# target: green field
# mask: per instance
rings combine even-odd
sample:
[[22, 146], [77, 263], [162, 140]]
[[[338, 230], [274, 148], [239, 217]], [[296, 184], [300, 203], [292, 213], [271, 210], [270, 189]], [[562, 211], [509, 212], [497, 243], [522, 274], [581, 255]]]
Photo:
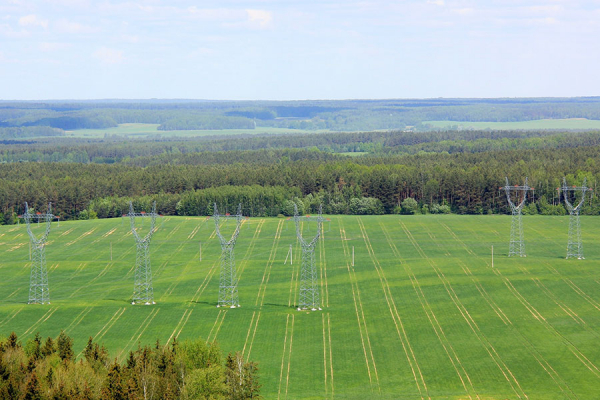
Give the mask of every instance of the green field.
[[[297, 312], [299, 251], [292, 222], [273, 218], [253, 218], [243, 225], [236, 248], [241, 309], [216, 309], [220, 248], [211, 218], [166, 217], [160, 221], [151, 248], [156, 306], [131, 305], [135, 248], [127, 219], [63, 222], [53, 226], [46, 252], [52, 305], [27, 305], [29, 276], [28, 237], [24, 226], [0, 226], [0, 337], [15, 331], [24, 342], [40, 332], [42, 336], [57, 336], [62, 328], [75, 339], [75, 353], [80, 353], [91, 335], [123, 361], [127, 351], [141, 344], [200, 337], [218, 341], [224, 351], [242, 350], [246, 357], [259, 363], [264, 398], [515, 399], [597, 398], [600, 390], [600, 240], [595, 217], [581, 217], [586, 260], [565, 260], [568, 217], [524, 216], [527, 258], [507, 258], [510, 216], [332, 216], [331, 227], [326, 222], [316, 256], [320, 270], [323, 311]], [[283, 265], [290, 244], [294, 245], [294, 265]], [[232, 221], [222, 228], [224, 235], [233, 230]], [[304, 226], [306, 235], [314, 234], [315, 226]], [[496, 248], [492, 269], [490, 246]], [[199, 241], [202, 245], [202, 261], [199, 261]], [[356, 266], [351, 265], [353, 247]]]
[[144, 138], [160, 136], [163, 138], [182, 137], [212, 136], [221, 135], [260, 134], [286, 134], [291, 133], [295, 134], [328, 132], [325, 130], [314, 130], [310, 131], [294, 129], [267, 127], [258, 127], [255, 129], [234, 129], [212, 130], [175, 130], [167, 131], [157, 130], [158, 124], [134, 123], [125, 123], [113, 128], [97, 129], [85, 129], [66, 131], [64, 135], [72, 137], [100, 138], [106, 135], [118, 135], [133, 138]]
[[499, 130], [550, 130], [554, 129], [569, 130], [596, 130], [600, 129], [600, 120], [590, 120], [583, 118], [572, 118], [570, 119], [546, 119], [525, 121], [513, 122], [480, 122], [458, 121], [424, 121], [423, 125], [430, 125], [437, 128], [447, 128], [454, 127], [464, 129], [471, 129], [482, 130], [486, 129]]

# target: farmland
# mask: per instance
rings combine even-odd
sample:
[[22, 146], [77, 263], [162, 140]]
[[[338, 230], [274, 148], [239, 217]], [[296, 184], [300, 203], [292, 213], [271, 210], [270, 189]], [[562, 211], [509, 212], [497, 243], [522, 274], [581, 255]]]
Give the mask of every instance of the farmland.
[[[241, 309], [216, 309], [220, 247], [214, 233], [213, 221], [198, 217], [163, 217], [152, 240], [151, 251], [156, 306], [131, 306], [135, 245], [127, 220], [117, 219], [65, 222], [53, 226], [46, 252], [52, 304], [48, 305], [27, 305], [29, 275], [28, 236], [24, 226], [0, 226], [0, 337], [15, 331], [24, 342], [39, 332], [43, 336], [57, 336], [62, 328], [75, 339], [75, 354], [81, 352], [89, 336], [106, 345], [114, 357], [124, 360], [128, 351], [142, 344], [199, 337], [218, 341], [224, 351], [242, 351], [244, 356], [259, 363], [263, 395], [267, 398], [408, 398], [415, 399], [594, 398], [600, 385], [600, 271], [599, 233], [595, 228], [595, 217], [581, 217], [586, 260], [564, 260], [569, 217], [524, 216], [527, 258], [507, 258], [510, 217], [506, 216], [335, 216], [324, 227], [324, 237], [317, 249], [323, 311], [299, 312], [293, 307], [298, 298], [299, 250], [292, 221], [274, 218], [252, 218], [243, 224], [236, 248]], [[290, 243], [294, 245], [294, 265], [284, 264]], [[224, 236], [235, 229], [231, 220], [221, 228]], [[314, 224], [304, 226], [305, 237], [316, 232]], [[491, 246], [496, 250], [492, 269]], [[352, 267], [352, 247], [356, 255]]]
[[424, 124], [437, 128], [447, 129], [451, 127], [457, 127], [463, 129], [486, 130], [484, 129], [499, 130], [595, 130], [600, 129], [600, 121], [596, 120], [591, 120], [584, 118], [567, 118], [563, 119], [545, 119], [510, 122], [496, 122], [466, 121], [425, 121]]
[[223, 129], [213, 130], [171, 130], [165, 131], [157, 129], [160, 124], [132, 123], [126, 123], [115, 127], [100, 129], [82, 129], [67, 131], [65, 136], [85, 138], [101, 138], [107, 135], [116, 135], [135, 139], [160, 137], [163, 138], [186, 138], [204, 136], [211, 136], [253, 134], [289, 134], [318, 133], [327, 132], [327, 130], [311, 130], [311, 131], [295, 129], [268, 127], [258, 127], [255, 129]]

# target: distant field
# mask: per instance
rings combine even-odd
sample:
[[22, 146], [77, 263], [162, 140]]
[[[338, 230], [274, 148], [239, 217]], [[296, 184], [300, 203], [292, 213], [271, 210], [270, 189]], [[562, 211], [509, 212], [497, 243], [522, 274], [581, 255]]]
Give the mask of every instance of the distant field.
[[[24, 342], [39, 332], [43, 336], [56, 336], [62, 329], [75, 338], [75, 351], [78, 355], [90, 336], [103, 343], [122, 361], [136, 345], [197, 337], [218, 341], [225, 351], [241, 350], [247, 358], [258, 361], [264, 398], [423, 399], [597, 399], [600, 386], [600, 235], [596, 217], [581, 217], [586, 260], [565, 260], [568, 217], [524, 216], [527, 258], [507, 258], [510, 216], [333, 216], [317, 249], [323, 311], [297, 312], [294, 306], [298, 300], [299, 248], [291, 221], [273, 218], [253, 218], [243, 225], [235, 251], [239, 275], [240, 309], [217, 309], [220, 246], [214, 235], [213, 221], [198, 217], [165, 217], [152, 240], [151, 251], [156, 306], [131, 305], [135, 245], [126, 219], [65, 222], [53, 227], [46, 252], [52, 305], [27, 305], [29, 276], [28, 237], [24, 226], [0, 226], [0, 337], [15, 331]], [[284, 263], [290, 244], [294, 244], [294, 265]], [[315, 225], [304, 226], [305, 235], [314, 234]], [[233, 231], [231, 220], [222, 229], [224, 235]], [[496, 251], [492, 269], [490, 246]], [[199, 241], [202, 245], [202, 261], [199, 261]], [[352, 248], [356, 259], [352, 267]]]
[[344, 155], [354, 157], [356, 157], [364, 155], [369, 154], [368, 152], [363, 152], [357, 151], [359, 152], [342, 152], [337, 154]]
[[465, 129], [483, 129], [506, 130], [544, 130], [549, 129], [582, 130], [591, 130], [600, 129], [600, 120], [590, 120], [582, 118], [575, 118], [573, 119], [547, 119], [516, 122], [476, 122], [454, 121], [424, 121], [423, 124], [428, 124], [438, 128], [459, 127]]
[[117, 127], [104, 129], [86, 129], [66, 131], [66, 136], [79, 137], [104, 137], [105, 134], [126, 136], [134, 138], [144, 138], [159, 135], [163, 137], [185, 137], [246, 134], [278, 134], [295, 133], [293, 134], [326, 132], [325, 130], [315, 131], [309, 131], [283, 128], [261, 127], [254, 129], [236, 129], [214, 130], [185, 130], [165, 131], [157, 130], [158, 124], [129, 123], [127, 124], [121, 124]]

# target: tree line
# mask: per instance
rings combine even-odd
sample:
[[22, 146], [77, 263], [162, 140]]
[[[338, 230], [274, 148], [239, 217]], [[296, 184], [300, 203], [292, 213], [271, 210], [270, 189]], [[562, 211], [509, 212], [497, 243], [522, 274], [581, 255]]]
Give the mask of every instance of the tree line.
[[13, 331], [7, 339], [0, 341], [0, 398], [7, 400], [133, 400], [160, 399], [165, 400], [188, 399], [260, 399], [260, 388], [257, 363], [245, 360], [239, 352], [224, 357], [216, 343], [207, 343], [199, 339], [180, 342], [174, 340], [170, 345], [163, 345], [157, 341], [153, 346], [141, 346], [129, 352], [123, 363], [110, 358], [108, 350], [90, 337], [78, 360], [73, 350], [73, 339], [61, 331], [57, 338], [48, 337], [44, 340], [39, 334], [23, 344]]
[[308, 130], [325, 129], [336, 131], [359, 131], [385, 129], [402, 129], [410, 125], [420, 130], [428, 130], [426, 122], [434, 120], [463, 121], [490, 121], [497, 122], [522, 121], [549, 118], [577, 118], [600, 119], [599, 97], [579, 98], [470, 99], [426, 99], [287, 101], [206, 101], [173, 100], [133, 101], [92, 101], [0, 102], [0, 127], [46, 126], [64, 129], [108, 128], [123, 123], [149, 123], [161, 125], [162, 129], [227, 129], [244, 126], [277, 127]]
[[[499, 189], [507, 175], [512, 184], [522, 184], [526, 176], [535, 190], [535, 200], [538, 213], [558, 213], [562, 207], [556, 188], [560, 186], [562, 177], [566, 176], [569, 184], [580, 184], [585, 177], [594, 190], [600, 176], [599, 145], [561, 149], [525, 149], [452, 154], [378, 155], [354, 158], [328, 158], [320, 152], [303, 151], [306, 157], [293, 158], [294, 153], [267, 151], [255, 160], [250, 152], [246, 159], [235, 152], [225, 152], [220, 155], [228, 162], [200, 164], [153, 164], [146, 167], [123, 164], [37, 163], [18, 163], [0, 164], [0, 210], [4, 223], [14, 223], [16, 215], [23, 212], [23, 204], [26, 200], [34, 209], [45, 210], [48, 202], [52, 202], [54, 211], [64, 219], [79, 218], [82, 211], [92, 211], [103, 217], [115, 216], [126, 210], [125, 202], [157, 199], [160, 213], [172, 215], [206, 215], [213, 202], [233, 208], [238, 202], [244, 203], [248, 216], [269, 216], [282, 214], [289, 201], [301, 200], [308, 212], [315, 212], [314, 206], [323, 203], [326, 213], [398, 213], [404, 199], [411, 198], [417, 201], [419, 208], [447, 205], [452, 212], [464, 214], [507, 213], [506, 199]], [[600, 211], [599, 199], [594, 196], [582, 212], [597, 215]]]
[[[529, 131], [460, 131], [412, 132], [390, 131], [386, 132], [356, 132], [311, 134], [206, 136], [190, 139], [163, 139], [157, 138], [138, 140], [110, 136], [103, 139], [51, 138], [6, 143], [0, 150], [0, 162], [40, 162], [121, 163], [144, 166], [161, 163], [178, 164], [196, 164], [249, 162], [256, 160], [261, 162], [287, 157], [291, 159], [308, 158], [332, 159], [328, 155], [361, 152], [378, 155], [433, 153], [470, 153], [524, 149], [558, 149], [600, 145], [600, 131], [578, 132]], [[22, 128], [3, 128], [8, 129], [26, 129]]]

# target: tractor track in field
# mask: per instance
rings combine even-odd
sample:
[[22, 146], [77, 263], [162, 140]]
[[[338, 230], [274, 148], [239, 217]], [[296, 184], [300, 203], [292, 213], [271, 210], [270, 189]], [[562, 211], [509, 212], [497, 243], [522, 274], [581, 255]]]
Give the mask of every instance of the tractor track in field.
[[[600, 379], [600, 369], [567, 338], [563, 335], [555, 328], [546, 319], [514, 286], [509, 278], [504, 276], [499, 268], [494, 268], [494, 273], [503, 280], [503, 282], [516, 299], [529, 311], [533, 318], [543, 325], [546, 329], [565, 345], [570, 352], [591, 372]], [[545, 262], [543, 264], [554, 274], [559, 277], [578, 294], [598, 310], [600, 310], [599, 304], [586, 294], [569, 279], [561, 275], [560, 272]], [[544, 358], [543, 360], [549, 368], [546, 371], [554, 381], [556, 376], [562, 383], [562, 386], [555, 381], [562, 391], [564, 386], [571, 390], [569, 386], [566, 382], [550, 365]], [[584, 329], [588, 328], [587, 324], [579, 322], [578, 326], [584, 327]], [[533, 230], [544, 237], [546, 237], [535, 229]], [[527, 270], [525, 274], [530, 274]], [[562, 309], [568, 314], [566, 310]]]
[[[261, 315], [261, 311], [254, 311], [252, 315], [250, 324], [247, 333], [246, 337], [242, 351], [242, 356], [246, 356], [246, 361], [249, 361], [250, 354], [252, 346], [256, 332], [258, 324], [258, 319], [259, 321]], [[248, 346], [248, 352], [246, 355], [246, 349]], [[252, 334], [252, 337], [249, 336]]]
[[85, 232], [75, 239], [69, 242], [65, 243], [65, 246], [70, 246], [78, 242], [84, 238], [94, 233], [98, 228], [99, 227], [95, 227]]
[[[126, 311], [126, 307], [122, 307], [117, 310], [105, 324], [93, 337], [93, 341], [99, 342], [106, 334], [116, 323]], [[84, 350], [83, 350], [77, 355], [76, 359], [82, 354]]]
[[570, 279], [564, 276], [555, 268], [546, 262], [543, 263], [550, 272], [554, 275], [559, 278], [564, 282], [581, 298], [587, 302], [593, 307], [600, 312], [600, 302], [596, 301], [579, 287]]
[[25, 307], [26, 306], [23, 306], [19, 308], [10, 313], [9, 314], [9, 315], [4, 318], [0, 323], [0, 327], [2, 327], [8, 323], [18, 315]]
[[240, 271], [237, 277], [238, 279], [238, 283], [248, 263], [249, 256], [251, 256], [253, 252], [256, 245], [256, 242], [259, 236], [262, 231], [262, 228], [265, 222], [265, 219], [261, 219], [258, 223], [252, 238], [248, 247], [240, 263]]
[[323, 347], [324, 369], [325, 398], [334, 398], [334, 381], [332, 355], [331, 326], [330, 313], [322, 313], [323, 339]]
[[366, 320], [362, 303], [360, 296], [360, 291], [358, 285], [358, 281], [354, 269], [349, 261], [351, 255], [347, 243], [347, 239], [345, 229], [342, 221], [340, 219], [339, 223], [340, 237], [343, 245], [343, 249], [351, 287], [355, 311], [365, 359], [369, 381], [371, 385], [371, 392], [374, 384], [377, 388], [377, 391], [380, 392], [379, 380], [374, 356], [372, 350], [370, 337], [368, 331]]
[[10, 299], [15, 296], [16, 296], [16, 294], [22, 289], [21, 287], [16, 289], [12, 292], [12, 293], [8, 295], [6, 299]]
[[72, 298], [79, 292], [91, 286], [99, 279], [106, 275], [111, 268], [115, 264], [112, 262], [110, 262], [106, 264], [106, 266], [101, 271], [99, 274], [86, 284], [80, 287], [71, 293], [68, 297], [68, 298]]
[[[473, 274], [468, 266], [459, 258], [455, 256], [455, 260], [459, 265], [463, 271], [471, 280], [480, 294], [505, 325], [512, 325], [512, 323], [508, 317], [493, 299], [485, 289], [481, 283]], [[468, 247], [452, 230], [449, 226], [438, 221], [437, 222], [445, 228], [455, 241], [459, 242], [467, 253], [478, 258], [481, 258]], [[487, 267], [488, 265], [486, 260], [484, 260]], [[449, 252], [448, 255], [453, 256]]]
[[[522, 344], [536, 360], [538, 363], [550, 377], [567, 398], [578, 398], [564, 378], [561, 377], [558, 373], [527, 338], [517, 329], [512, 324], [506, 315], [502, 311], [501, 313], [510, 324], [510, 328], [520, 340]], [[512, 295], [516, 297], [519, 302], [529, 311], [536, 320], [546, 322], [544, 317], [516, 290], [508, 278], [504, 277], [499, 269], [495, 268], [492, 270], [497, 276], [504, 280], [504, 283], [508, 288]], [[458, 260], [464, 271], [468, 270], [462, 261]], [[486, 294], [492, 304], [495, 304], [482, 286], [481, 288]], [[548, 322], [546, 328], [551, 327], [557, 335], [560, 335]], [[524, 274], [529, 275], [528, 271], [519, 266], [519, 267]], [[492, 268], [487, 262], [487, 260], [483, 260], [487, 267]], [[554, 297], [553, 293], [548, 290], [551, 298]], [[563, 310], [567, 315], [569, 314], [564, 308]], [[503, 319], [501, 315], [497, 312], [498, 316]], [[589, 366], [584, 363], [584, 364], [589, 370]], [[537, 280], [543, 286], [542, 282], [537, 279]], [[478, 255], [477, 258], [482, 259]], [[548, 265], [549, 268], [553, 268]], [[499, 307], [497, 308], [501, 311]]]
[[182, 316], [178, 322], [169, 338], [166, 343], [164, 347], [168, 346], [172, 339], [177, 339], [190, 317], [193, 310], [192, 308], [186, 308]]
[[413, 374], [419, 392], [423, 399], [423, 390], [429, 396], [426, 383], [425, 382], [418, 362], [405, 329], [401, 317], [399, 313], [386, 276], [377, 258], [365, 227], [360, 217], [356, 217], [362, 236], [365, 245], [374, 267], [378, 275], [391, 317], [395, 326], [398, 337], [402, 345], [402, 347]]
[[[325, 233], [323, 225], [321, 228], [321, 238], [319, 241], [320, 251], [319, 255], [321, 268], [320, 267], [321, 280], [321, 292], [325, 295], [321, 297], [322, 306], [329, 307], [329, 293], [328, 289], [327, 268], [327, 264], [325, 248]], [[323, 283], [325, 290], [323, 293]]]
[[520, 384], [512, 372], [504, 362], [491, 343], [483, 333], [455, 292], [450, 282], [433, 260], [428, 257], [409, 230], [401, 220], [399, 222], [406, 235], [409, 239], [413, 246], [421, 256], [425, 260], [434, 271], [443, 285], [448, 295], [459, 312], [477, 339], [504, 376], [512, 390], [518, 398], [528, 398], [527, 394], [525, 393]]
[[83, 309], [73, 320], [65, 329], [65, 333], [68, 334], [81, 323], [85, 317], [89, 312], [93, 310], [93, 307], [89, 306]]
[[[258, 313], [254, 312], [248, 329], [242, 352], [242, 356], [246, 355], [246, 359], [249, 360], [250, 355], [256, 334], [266, 293], [266, 289], [270, 278], [271, 269], [276, 258], [277, 249], [280, 239], [284, 221], [280, 220], [277, 226], [276, 231], [263, 275], [256, 298], [255, 305], [259, 307]], [[259, 227], [258, 227], [253, 238], [253, 242], [258, 235], [256, 232], [260, 232]], [[263, 220], [258, 225], [262, 228]], [[246, 348], [248, 348], [248, 353], [246, 354]]]
[[270, 251], [268, 260], [265, 267], [257, 296], [255, 303], [255, 306], [259, 306], [261, 309], [263, 305], [266, 293], [267, 286], [270, 279], [271, 270], [276, 258], [277, 248], [281, 237], [281, 233], [284, 221], [280, 220], [277, 226], [276, 231]]
[[102, 235], [98, 238], [93, 241], [92, 240], [92, 244], [95, 244], [99, 242], [103, 239], [106, 238], [116, 232], [118, 228], [114, 227]]
[[[409, 278], [421, 305], [428, 318], [431, 325], [440, 343], [444, 349], [467, 395], [472, 398], [471, 393], [474, 393], [476, 398], [480, 398], [464, 366], [460, 360], [450, 341], [446, 336], [444, 331], [426, 297], [416, 276], [410, 267], [403, 259], [385, 226], [380, 223], [383, 232], [387, 242], [396, 258], [399, 259], [409, 277]], [[417, 377], [413, 369], [413, 375], [416, 381]]]
[[189, 319], [198, 300], [208, 286], [214, 275], [217, 268], [216, 267], [219, 263], [219, 259], [212, 264], [203, 281], [200, 285], [192, 297], [188, 306], [184, 311], [182, 316], [179, 321], [166, 343], [165, 346], [169, 344], [172, 339], [177, 339], [183, 330], [189, 320]]
[[48, 320], [58, 309], [58, 307], [50, 307], [47, 312], [29, 327], [24, 333], [19, 336], [22, 340], [35, 331], [40, 325]]
[[122, 355], [127, 355], [130, 348], [135, 345], [136, 342], [139, 342], [139, 340], [143, 334], [150, 325], [160, 310], [160, 308], [154, 308], [146, 317], [123, 348], [122, 348], [117, 357], [122, 363], [123, 359]]
[[[284, 371], [286, 372], [285, 381], [285, 389], [284, 398], [287, 398], [288, 394], [289, 384], [289, 377], [291, 365], [292, 346], [293, 340], [293, 334], [295, 315], [293, 314], [287, 314], [286, 319], [286, 325], [282, 358], [281, 362], [280, 377], [279, 381], [278, 394], [277, 398], [280, 399], [282, 392], [282, 385], [284, 385]], [[285, 367], [286, 357], [287, 359], [287, 370]], [[291, 315], [291, 326], [289, 321]]]
[[[477, 288], [484, 298], [496, 313], [511, 330], [519, 340], [523, 346], [549, 376], [567, 398], [577, 398], [577, 396], [572, 390], [568, 384], [525, 336], [516, 329], [505, 314], [486, 291], [478, 280], [474, 278], [472, 273], [462, 260], [456, 257], [456, 260], [464, 271], [476, 285]], [[462, 244], [464, 249], [470, 254], [482, 259], [469, 250], [468, 246], [453, 233], [450, 228], [446, 229]], [[535, 277], [531, 279], [539, 286], [545, 287], [541, 281]], [[546, 289], [551, 300], [557, 300], [553, 294], [546, 287]], [[520, 266], [519, 267], [524, 274], [529, 275], [529, 271]], [[493, 270], [497, 276], [501, 276], [499, 271]], [[568, 315], [573, 318], [564, 308], [563, 309]], [[485, 259], [486, 267], [490, 267]], [[576, 320], [577, 324], [581, 322]]]
[[537, 321], [541, 323], [548, 331], [560, 339], [570, 352], [589, 370], [598, 378], [600, 378], [600, 369], [587, 357], [567, 338], [555, 329], [537, 309], [530, 303], [527, 300], [514, 286], [510, 280], [506, 277], [502, 276], [503, 279], [506, 286], [522, 304], [523, 306], [527, 308]]
[[219, 332], [222, 326], [226, 316], [228, 309], [220, 309], [218, 314], [212, 327], [207, 337], [207, 342], [215, 342]]

